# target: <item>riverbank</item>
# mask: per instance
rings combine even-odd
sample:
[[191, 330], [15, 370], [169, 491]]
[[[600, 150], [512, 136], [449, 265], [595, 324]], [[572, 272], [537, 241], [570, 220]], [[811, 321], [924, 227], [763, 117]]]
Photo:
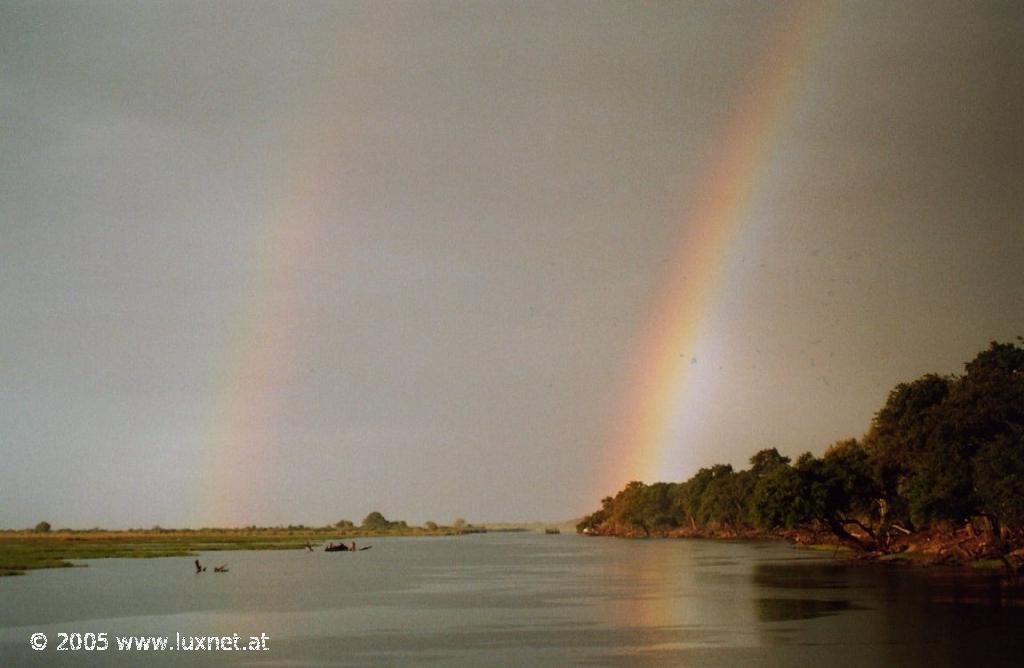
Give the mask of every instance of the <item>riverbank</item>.
[[805, 546], [844, 547], [847, 558], [861, 560], [890, 562], [921, 566], [947, 566], [981, 568], [1002, 568], [1016, 573], [1024, 571], [1024, 545], [1007, 539], [997, 539], [989, 532], [975, 529], [971, 524], [959, 528], [939, 527], [923, 531], [900, 533], [892, 537], [885, 549], [867, 550], [851, 550], [831, 534], [825, 534], [827, 540], [823, 540], [822, 534], [805, 531], [780, 532], [782, 537], [797, 545]]
[[589, 535], [639, 539], [660, 538], [726, 540], [784, 540], [797, 547], [829, 552], [848, 561], [877, 561], [919, 566], [949, 566], [990, 569], [995, 568], [1006, 569], [1017, 573], [1024, 572], [1024, 545], [1004, 542], [1000, 544], [988, 533], [967, 526], [955, 530], [943, 528], [897, 535], [885, 550], [855, 550], [828, 532], [799, 529], [764, 531], [755, 529], [707, 528], [694, 529], [678, 528], [645, 532], [632, 527], [624, 528], [604, 527], [598, 532], [583, 532]]
[[304, 549], [308, 543], [316, 548], [328, 542], [347, 542], [354, 539], [378, 536], [434, 536], [457, 535], [482, 531], [474, 527], [439, 527], [432, 529], [417, 527], [395, 527], [386, 529], [340, 528], [303, 528], [265, 528], [185, 530], [163, 529], [112, 531], [104, 530], [39, 532], [29, 531], [0, 531], [0, 576], [20, 575], [35, 569], [71, 567], [74, 561], [103, 558], [147, 558], [181, 556], [194, 556], [200, 552], [240, 550], [275, 550]]

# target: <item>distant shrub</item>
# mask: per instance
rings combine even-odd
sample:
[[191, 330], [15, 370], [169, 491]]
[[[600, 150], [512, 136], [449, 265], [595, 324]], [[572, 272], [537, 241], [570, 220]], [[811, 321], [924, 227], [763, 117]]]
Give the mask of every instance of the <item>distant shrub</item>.
[[392, 524], [378, 511], [373, 511], [365, 517], [361, 525], [365, 529], [388, 529]]
[[34, 527], [34, 531], [38, 533], [45, 533], [50, 532], [51, 528], [50, 523], [45, 521], [41, 521]]

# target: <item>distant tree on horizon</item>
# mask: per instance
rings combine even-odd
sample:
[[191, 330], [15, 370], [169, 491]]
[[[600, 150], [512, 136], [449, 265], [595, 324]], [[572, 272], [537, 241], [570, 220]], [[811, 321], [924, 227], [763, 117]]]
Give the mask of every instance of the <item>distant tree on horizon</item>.
[[45, 521], [41, 521], [34, 527], [34, 531], [38, 533], [43, 533], [50, 532], [51, 526], [49, 522]]
[[392, 525], [379, 511], [373, 511], [365, 517], [362, 523], [362, 528], [367, 529], [387, 529]]

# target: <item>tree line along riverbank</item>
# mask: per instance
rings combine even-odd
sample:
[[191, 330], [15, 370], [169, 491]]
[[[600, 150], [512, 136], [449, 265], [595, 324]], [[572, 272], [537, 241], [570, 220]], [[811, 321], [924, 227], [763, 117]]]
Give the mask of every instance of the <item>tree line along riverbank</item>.
[[610, 536], [723, 537], [781, 536], [796, 542], [842, 546], [861, 558], [905, 558], [926, 563], [997, 563], [1019, 571], [1024, 565], [1024, 348], [1018, 343], [993, 343], [966, 364], [961, 375], [930, 374], [895, 386], [861, 438], [840, 441], [827, 448], [821, 457], [806, 452], [794, 461], [770, 447], [752, 455], [748, 469], [736, 470], [727, 463], [704, 468], [684, 482], [630, 483], [577, 525], [579, 533]]

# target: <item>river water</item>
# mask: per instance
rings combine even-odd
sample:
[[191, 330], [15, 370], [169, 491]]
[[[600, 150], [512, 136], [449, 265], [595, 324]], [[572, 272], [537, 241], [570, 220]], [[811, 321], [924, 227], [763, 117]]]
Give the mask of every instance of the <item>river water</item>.
[[[617, 666], [987, 666], [1024, 664], [1024, 608], [998, 574], [979, 575], [875, 565], [851, 565], [777, 542], [678, 540], [620, 540], [569, 535], [489, 534], [458, 537], [366, 539], [373, 549], [356, 553], [273, 551], [205, 553], [200, 558], [211, 570], [195, 575], [191, 558], [91, 560], [86, 568], [35, 571], [24, 577], [0, 578], [0, 666], [213, 665], [296, 666], [314, 665]], [[173, 647], [182, 638], [238, 635], [240, 647], [266, 633], [266, 650], [119, 650], [116, 636], [166, 636]], [[79, 645], [70, 634], [107, 633], [107, 650], [58, 649], [62, 633], [70, 635], [64, 646]], [[47, 648], [33, 651], [28, 640], [34, 632], [47, 635]], [[229, 573], [213, 574], [211, 565], [228, 562]]]

